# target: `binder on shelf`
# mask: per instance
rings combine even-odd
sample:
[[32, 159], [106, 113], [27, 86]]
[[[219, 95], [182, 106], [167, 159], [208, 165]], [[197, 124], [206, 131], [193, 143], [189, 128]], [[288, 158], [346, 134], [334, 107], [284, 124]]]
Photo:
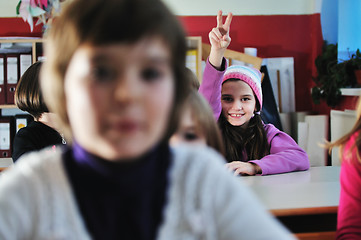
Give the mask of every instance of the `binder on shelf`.
[[13, 124], [13, 120], [12, 117], [1, 117], [0, 120], [0, 158], [8, 158], [12, 156], [12, 146], [14, 134]]
[[33, 117], [31, 115], [25, 114], [19, 114], [15, 115], [15, 133], [17, 133], [21, 128], [25, 127], [33, 121]]
[[20, 77], [22, 76], [27, 69], [31, 66], [32, 62], [32, 55], [30, 54], [20, 54]]
[[1, 54], [0, 55], [0, 105], [6, 104], [6, 95], [5, 78], [5, 55]]
[[6, 89], [6, 103], [9, 104], [14, 104], [14, 98], [16, 87], [19, 77], [19, 55], [17, 54], [15, 55], [6, 55], [6, 83], [5, 81]]
[[36, 43], [36, 61], [44, 61], [45, 59], [45, 57], [43, 53], [43, 47], [42, 43]]
[[186, 57], [186, 67], [192, 70], [195, 75], [198, 76], [198, 68], [199, 68], [197, 60], [198, 52], [196, 49], [189, 49], [191, 50], [187, 50]]

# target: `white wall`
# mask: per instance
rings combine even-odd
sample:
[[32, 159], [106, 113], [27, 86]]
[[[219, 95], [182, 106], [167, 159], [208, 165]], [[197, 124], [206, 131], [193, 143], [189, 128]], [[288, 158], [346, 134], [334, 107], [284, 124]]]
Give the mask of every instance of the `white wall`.
[[15, 17], [16, 15], [16, 7], [19, 1], [15, 0], [0, 0], [0, 17]]
[[221, 9], [224, 13], [231, 12], [235, 15], [279, 15], [296, 14], [294, 15], [303, 14], [312, 14], [320, 11], [322, 0], [163, 0], [172, 10], [176, 15], [190, 15], [188, 16], [197, 15], [215, 15]]
[[[0, 17], [18, 17], [16, 14], [16, 7], [19, 1], [20, 0], [0, 0]], [[72, 0], [66, 0], [66, 2], [64, 3], [60, 3], [63, 5]]]
[[[311, 14], [320, 11], [322, 0], [163, 0], [172, 10], [175, 14], [187, 16], [198, 15], [198, 16], [205, 15], [215, 15], [219, 9], [226, 13], [231, 11], [235, 15], [264, 15], [305, 14]], [[16, 6], [19, 1], [17, 0], [0, 0], [0, 17], [16, 17]]]

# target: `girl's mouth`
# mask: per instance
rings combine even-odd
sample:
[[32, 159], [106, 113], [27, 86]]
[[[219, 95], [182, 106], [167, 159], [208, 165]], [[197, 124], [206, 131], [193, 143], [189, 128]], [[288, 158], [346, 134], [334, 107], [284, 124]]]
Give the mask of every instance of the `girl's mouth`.
[[135, 121], [125, 120], [114, 123], [113, 128], [117, 130], [118, 131], [125, 133], [132, 133], [139, 130], [140, 128], [140, 124]]
[[243, 116], [245, 114], [228, 114], [232, 117], [235, 118], [239, 118]]

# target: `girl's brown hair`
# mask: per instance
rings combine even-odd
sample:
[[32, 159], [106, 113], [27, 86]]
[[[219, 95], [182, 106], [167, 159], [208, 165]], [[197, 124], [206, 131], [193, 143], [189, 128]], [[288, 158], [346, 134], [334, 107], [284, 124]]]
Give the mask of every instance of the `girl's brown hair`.
[[207, 145], [213, 148], [219, 152], [224, 156], [224, 149], [221, 134], [218, 126], [215, 119], [214, 120], [213, 112], [209, 104], [205, 98], [199, 93], [193, 89], [190, 93], [186, 100], [182, 109], [189, 108], [191, 112], [192, 117], [195, 123], [196, 132], [202, 133], [206, 140]]
[[175, 81], [174, 105], [169, 123], [168, 130], [164, 139], [167, 140], [173, 133], [178, 124], [179, 106], [183, 101], [188, 90], [189, 90], [187, 80], [185, 76], [185, 61], [186, 45], [184, 32], [180, 24], [177, 19], [160, 0], [73, 0], [64, 10], [60, 16], [54, 21], [46, 38], [45, 49], [45, 55], [47, 60], [42, 71], [41, 82], [48, 105], [51, 111], [59, 115], [62, 131], [70, 143], [72, 139], [72, 133], [68, 118], [66, 107], [66, 100], [64, 90], [64, 78], [70, 61], [74, 53], [79, 46], [85, 44], [89, 44], [95, 46], [118, 43], [123, 43], [128, 44], [135, 43], [141, 39], [148, 37], [160, 37], [168, 47], [171, 53], [171, 66], [173, 70]]
[[[261, 118], [260, 114], [255, 114], [255, 116], [250, 120], [246, 129], [241, 128], [241, 126], [234, 126], [229, 123], [225, 117], [221, 114], [218, 122], [221, 129], [226, 152], [225, 157], [228, 162], [235, 161], [244, 161], [255, 160], [260, 159], [269, 154], [269, 146], [267, 137]], [[243, 154], [244, 148], [246, 151], [247, 159], [243, 159]]]
[[194, 72], [190, 69], [186, 67], [185, 72], [186, 70], [187, 78], [190, 80], [191, 88], [194, 89], [198, 90], [200, 86], [200, 83], [197, 77]]
[[48, 109], [43, 99], [40, 87], [39, 76], [42, 62], [38, 61], [29, 67], [24, 73], [21, 77], [16, 87], [14, 100], [18, 108], [31, 114], [35, 119], [39, 119], [43, 113], [48, 112]]
[[[347, 142], [354, 133], [359, 132], [361, 131], [361, 99], [359, 98], [357, 105], [356, 111], [357, 113], [357, 120], [355, 124], [351, 130], [349, 132], [339, 139], [333, 142], [326, 142], [325, 147], [328, 148], [330, 155], [332, 150], [335, 147], [340, 147], [339, 150], [340, 159], [342, 162], [342, 154], [344, 150], [344, 147]], [[351, 146], [345, 154], [351, 154], [352, 150], [357, 147], [356, 155], [357, 159], [361, 164], [361, 157], [359, 151], [361, 148], [361, 134], [357, 134], [356, 140], [353, 146]]]
[[[250, 120], [247, 127], [245, 129], [240, 126], [235, 126], [231, 125], [228, 121], [221, 112], [218, 122], [219, 126], [221, 130], [224, 144], [225, 148], [225, 157], [228, 162], [235, 161], [243, 161], [256, 160], [260, 159], [269, 154], [269, 146], [266, 132], [264, 128], [262, 120], [260, 114], [255, 114]], [[256, 96], [256, 109], [260, 109], [260, 105]], [[226, 81], [240, 81], [242, 80], [236, 79], [229, 79]], [[244, 150], [247, 155], [247, 159], [244, 159]]]

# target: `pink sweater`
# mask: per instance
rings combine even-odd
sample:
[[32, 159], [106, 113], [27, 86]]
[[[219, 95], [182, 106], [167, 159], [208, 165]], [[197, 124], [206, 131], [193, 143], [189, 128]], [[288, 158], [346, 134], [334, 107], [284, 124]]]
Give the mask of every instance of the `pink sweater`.
[[[282, 173], [309, 169], [310, 164], [307, 153], [302, 149], [298, 145], [289, 135], [281, 131], [271, 124], [264, 124], [264, 127], [267, 134], [268, 141], [270, 148], [270, 154], [262, 158], [263, 159], [248, 161], [258, 164], [262, 170], [262, 175], [265, 175]], [[215, 119], [218, 120], [222, 110], [221, 103], [221, 98], [222, 78], [226, 68], [222, 71], [219, 71], [212, 66], [207, 59], [207, 61], [202, 82], [199, 91], [208, 101], [212, 107]]]
[[347, 153], [350, 148], [355, 142], [358, 133], [355, 133], [346, 144], [344, 150], [345, 150], [343, 155], [342, 162], [340, 177], [341, 189], [339, 205], [338, 209], [337, 232], [337, 239], [361, 239], [361, 163], [357, 161], [356, 154], [357, 148], [354, 148], [351, 155], [347, 156]]

